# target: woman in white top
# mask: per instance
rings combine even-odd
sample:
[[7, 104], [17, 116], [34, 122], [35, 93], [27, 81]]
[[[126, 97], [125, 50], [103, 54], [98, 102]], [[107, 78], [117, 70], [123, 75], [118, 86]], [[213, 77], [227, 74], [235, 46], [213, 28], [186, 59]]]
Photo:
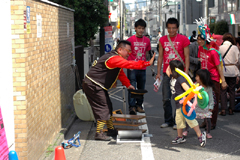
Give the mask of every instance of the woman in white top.
[[[225, 67], [223, 70], [224, 75], [226, 82], [228, 86], [228, 89], [222, 89], [221, 87], [221, 111], [219, 114], [223, 116], [227, 115], [226, 114], [227, 104], [227, 91], [228, 91], [230, 99], [229, 98], [230, 105], [228, 109], [229, 111], [229, 115], [233, 115], [233, 111], [235, 104], [235, 90], [236, 78], [238, 77], [239, 71], [236, 65], [238, 64], [238, 62], [240, 55], [238, 48], [237, 48], [235, 39], [232, 35], [231, 33], [225, 33], [223, 36], [223, 44], [220, 46], [219, 51], [220, 51], [222, 56], [225, 63]], [[224, 56], [225, 54], [225, 58]]]

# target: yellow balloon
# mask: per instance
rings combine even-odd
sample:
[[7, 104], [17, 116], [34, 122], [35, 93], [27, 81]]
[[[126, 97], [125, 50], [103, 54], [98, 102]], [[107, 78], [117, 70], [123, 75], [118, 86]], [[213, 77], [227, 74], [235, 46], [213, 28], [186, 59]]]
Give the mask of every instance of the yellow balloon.
[[191, 92], [195, 93], [196, 94], [197, 94], [199, 99], [202, 99], [202, 97], [199, 91], [196, 89], [199, 85], [198, 83], [196, 84], [194, 84], [189, 76], [184, 72], [177, 68], [175, 68], [175, 71], [179, 73], [181, 75], [187, 80], [191, 87], [185, 92], [181, 94], [176, 97], [175, 96], [175, 100], [178, 100], [186, 96]]
[[192, 88], [189, 88], [187, 91], [181, 94], [176, 97], [175, 96], [175, 100], [178, 100], [184, 97], [190, 93], [191, 91], [192, 93]]
[[181, 75], [187, 80], [191, 87], [192, 87], [193, 83], [190, 77], [184, 72], [177, 68], [175, 68], [175, 71], [179, 73]]

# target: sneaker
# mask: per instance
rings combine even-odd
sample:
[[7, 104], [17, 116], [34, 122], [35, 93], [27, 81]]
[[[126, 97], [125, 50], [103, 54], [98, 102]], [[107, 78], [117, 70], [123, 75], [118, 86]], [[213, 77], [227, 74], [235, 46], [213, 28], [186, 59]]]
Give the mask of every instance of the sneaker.
[[175, 125], [173, 125], [173, 129], [176, 130], [177, 130], [177, 126]]
[[119, 134], [118, 133], [117, 129], [113, 128], [115, 129], [108, 129], [107, 134], [107, 136], [115, 137]]
[[185, 137], [188, 135], [188, 131], [184, 131], [183, 134], [184, 138]]
[[176, 139], [172, 141], [172, 144], [178, 144], [186, 142], [186, 139], [183, 137], [176, 137]]
[[145, 113], [145, 112], [142, 107], [138, 106], [137, 108], [137, 112], [141, 113]]
[[198, 137], [199, 143], [200, 141], [200, 146], [203, 147], [206, 145], [206, 132], [205, 131], [203, 132], [202, 133], [200, 137]]
[[95, 133], [95, 140], [109, 141], [111, 140], [111, 137], [107, 136], [101, 131], [100, 133], [98, 132]]
[[212, 139], [212, 135], [209, 133], [207, 134], [206, 135], [207, 139]]
[[129, 112], [130, 115], [136, 115], [137, 113], [136, 112], [136, 108], [134, 107], [130, 107]]
[[164, 123], [159, 127], [164, 128], [169, 127], [169, 124], [165, 123]]

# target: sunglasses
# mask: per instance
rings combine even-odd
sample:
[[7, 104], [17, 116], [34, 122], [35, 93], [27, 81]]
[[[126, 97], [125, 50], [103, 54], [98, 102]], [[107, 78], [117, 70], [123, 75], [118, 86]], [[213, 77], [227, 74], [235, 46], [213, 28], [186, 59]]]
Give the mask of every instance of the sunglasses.
[[125, 48], [124, 49], [128, 52], [129, 56], [132, 52], [132, 51]]

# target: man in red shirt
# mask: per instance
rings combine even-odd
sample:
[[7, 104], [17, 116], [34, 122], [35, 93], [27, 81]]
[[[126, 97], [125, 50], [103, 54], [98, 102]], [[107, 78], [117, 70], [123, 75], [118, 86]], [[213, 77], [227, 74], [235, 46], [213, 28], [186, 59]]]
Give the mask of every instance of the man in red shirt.
[[[128, 58], [128, 60], [137, 61], [146, 61], [146, 55], [149, 55], [149, 52], [151, 49], [150, 39], [143, 35], [145, 31], [146, 26], [146, 22], [142, 19], [140, 19], [135, 22], [135, 28], [136, 34], [127, 39], [127, 41], [131, 42], [131, 47], [132, 53]], [[140, 69], [128, 69], [127, 72], [127, 76], [130, 81], [131, 85], [138, 88], [139, 89], [145, 89], [146, 77], [146, 68], [142, 68]], [[142, 105], [144, 100], [143, 96], [142, 98], [131, 98], [131, 94], [130, 91], [128, 95], [129, 113], [135, 115], [137, 111], [143, 113], [145, 112], [142, 107]]]
[[[158, 71], [156, 77], [160, 79], [160, 74], [163, 63], [163, 76], [162, 84], [164, 84], [162, 88], [162, 96], [164, 112], [164, 116], [165, 122], [161, 125], [161, 129], [169, 126], [173, 126], [173, 129], [176, 129], [175, 120], [172, 115], [171, 95], [170, 84], [170, 78], [167, 76], [166, 71], [167, 67], [169, 66], [169, 62], [172, 60], [177, 59], [184, 63], [185, 69], [185, 71], [188, 75], [189, 65], [189, 46], [190, 42], [186, 36], [177, 33], [179, 27], [179, 23], [177, 19], [175, 18], [169, 18], [166, 24], [167, 29], [169, 34], [164, 36], [160, 38], [159, 43], [159, 48], [158, 67]], [[171, 45], [171, 44], [168, 39], [168, 36], [173, 44], [174, 48]], [[179, 56], [175, 53], [175, 49], [178, 52]]]
[[[131, 43], [127, 41], [120, 41], [115, 50], [112, 51], [104, 55], [98, 60], [94, 62], [91, 68], [84, 78], [83, 83], [83, 89], [92, 108], [94, 116], [97, 121], [97, 127], [95, 136], [95, 140], [108, 140], [112, 138], [108, 136], [116, 136], [117, 134], [116, 128], [114, 129], [112, 121], [112, 104], [108, 93], [108, 89], [112, 88], [113, 84], [119, 79], [122, 83], [125, 86], [129, 89], [135, 89], [135, 87], [130, 84], [130, 82], [123, 71], [123, 68], [132, 69], [139, 69], [144, 68], [152, 64], [155, 56], [155, 53], [149, 62], [141, 61], [128, 61], [127, 59], [131, 53]], [[108, 131], [106, 136], [102, 131], [105, 124], [107, 124]]]

